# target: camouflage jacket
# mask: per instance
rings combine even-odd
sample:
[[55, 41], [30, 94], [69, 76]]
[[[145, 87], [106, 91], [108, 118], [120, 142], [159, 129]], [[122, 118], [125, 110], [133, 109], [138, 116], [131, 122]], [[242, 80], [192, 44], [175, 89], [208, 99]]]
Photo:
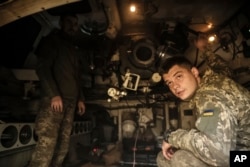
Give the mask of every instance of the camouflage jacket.
[[190, 102], [194, 105], [197, 114], [196, 127], [198, 129], [192, 129], [189, 131], [180, 129], [172, 133], [169, 138], [169, 143], [175, 147], [191, 151], [194, 155], [208, 164], [214, 166], [229, 166], [229, 156], [230, 150], [250, 150], [250, 95], [249, 91], [229, 78], [215, 72], [210, 69], [205, 72], [203, 77], [196, 93]]
[[210, 68], [217, 73], [219, 73], [229, 77], [232, 78], [234, 77], [233, 70], [229, 67], [227, 62], [219, 55], [215, 53], [210, 49], [212, 48], [207, 48], [203, 53], [201, 56], [201, 57], [206, 63], [209, 69]]

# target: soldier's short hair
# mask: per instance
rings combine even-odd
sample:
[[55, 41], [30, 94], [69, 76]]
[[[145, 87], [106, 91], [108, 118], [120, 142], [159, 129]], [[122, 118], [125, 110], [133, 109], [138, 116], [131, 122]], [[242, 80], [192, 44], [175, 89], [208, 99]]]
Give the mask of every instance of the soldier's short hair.
[[168, 73], [168, 72], [174, 65], [178, 65], [188, 69], [190, 69], [194, 66], [193, 65], [186, 57], [182, 56], [173, 56], [171, 57], [166, 59], [162, 66], [161, 67], [160, 73], [162, 74], [167, 73]]

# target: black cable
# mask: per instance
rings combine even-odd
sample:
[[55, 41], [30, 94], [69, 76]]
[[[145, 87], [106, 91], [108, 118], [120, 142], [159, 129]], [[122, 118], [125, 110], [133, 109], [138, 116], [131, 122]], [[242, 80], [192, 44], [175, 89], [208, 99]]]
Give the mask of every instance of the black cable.
[[194, 66], [196, 66], [198, 61], [198, 57], [199, 49], [197, 47], [196, 51], [196, 55], [195, 59]]

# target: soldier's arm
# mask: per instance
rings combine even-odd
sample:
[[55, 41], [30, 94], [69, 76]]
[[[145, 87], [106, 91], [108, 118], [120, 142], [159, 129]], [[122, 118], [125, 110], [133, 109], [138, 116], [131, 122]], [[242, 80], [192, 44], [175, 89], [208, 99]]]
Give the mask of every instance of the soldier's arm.
[[233, 71], [229, 66], [227, 62], [219, 55], [214, 53], [210, 48], [208, 48], [204, 51], [203, 52], [202, 57], [203, 57], [207, 64], [212, 70], [216, 72], [227, 76], [231, 78], [233, 77]]
[[205, 35], [200, 35], [194, 42], [194, 44], [199, 50], [202, 54], [201, 55], [201, 59], [205, 62], [207, 66], [217, 73], [219, 73], [227, 76], [231, 78], [233, 78], [233, 71], [229, 66], [227, 62], [219, 55], [214, 53], [209, 43], [208, 44], [207, 36]]

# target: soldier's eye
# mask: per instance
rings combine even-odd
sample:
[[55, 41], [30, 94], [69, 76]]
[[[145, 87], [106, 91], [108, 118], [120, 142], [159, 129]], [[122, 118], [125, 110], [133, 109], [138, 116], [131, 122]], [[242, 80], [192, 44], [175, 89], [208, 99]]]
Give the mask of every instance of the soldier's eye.
[[167, 86], [171, 86], [172, 84], [172, 82], [171, 81], [167, 81], [166, 84]]
[[177, 80], [181, 80], [183, 76], [181, 74], [176, 76]]

